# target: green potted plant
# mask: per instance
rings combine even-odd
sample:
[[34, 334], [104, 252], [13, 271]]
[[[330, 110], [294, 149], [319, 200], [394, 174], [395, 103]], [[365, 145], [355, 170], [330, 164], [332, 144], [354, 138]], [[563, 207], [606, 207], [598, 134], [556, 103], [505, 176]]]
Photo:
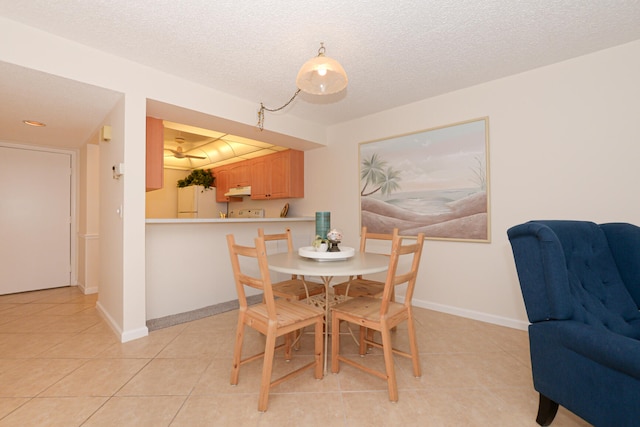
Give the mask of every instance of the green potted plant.
[[191, 174], [184, 178], [177, 181], [177, 188], [187, 187], [193, 185], [199, 185], [203, 186], [205, 190], [213, 186], [215, 179], [210, 170], [196, 169], [191, 172]]

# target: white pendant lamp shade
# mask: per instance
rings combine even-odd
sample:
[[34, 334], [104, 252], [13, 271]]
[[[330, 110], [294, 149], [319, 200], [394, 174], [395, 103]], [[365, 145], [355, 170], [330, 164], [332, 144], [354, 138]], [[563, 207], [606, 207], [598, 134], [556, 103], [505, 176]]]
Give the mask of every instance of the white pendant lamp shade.
[[304, 92], [315, 95], [327, 95], [336, 93], [341, 91], [347, 86], [348, 80], [346, 73], [341, 65], [334, 59], [324, 56], [323, 51], [323, 46], [318, 56], [311, 59], [302, 66], [296, 78], [296, 84], [298, 88]]
[[283, 106], [276, 108], [267, 108], [261, 103], [258, 112], [258, 121], [257, 126], [262, 131], [264, 127], [264, 117], [265, 111], [276, 112], [281, 110], [290, 105], [301, 91], [314, 95], [330, 95], [341, 91], [346, 88], [348, 81], [346, 73], [341, 65], [335, 60], [324, 55], [325, 49], [322, 42], [318, 54], [318, 55], [305, 63], [301, 68], [296, 79], [296, 84], [298, 89], [290, 99]]

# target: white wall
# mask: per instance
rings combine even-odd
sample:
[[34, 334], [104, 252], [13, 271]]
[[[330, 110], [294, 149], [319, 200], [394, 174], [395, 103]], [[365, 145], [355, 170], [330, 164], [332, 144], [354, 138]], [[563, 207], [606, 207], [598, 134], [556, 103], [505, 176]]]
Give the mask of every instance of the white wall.
[[[506, 231], [509, 227], [531, 219], [580, 219], [598, 222], [623, 221], [640, 224], [640, 203], [634, 188], [640, 181], [640, 121], [638, 117], [640, 110], [640, 40], [632, 43], [398, 108], [329, 128], [328, 148], [307, 152], [307, 194], [316, 193], [312, 189], [318, 189], [319, 198], [306, 203], [332, 211], [332, 222], [346, 230], [357, 230], [359, 226], [358, 143], [486, 116], [490, 122], [491, 244], [431, 241], [426, 243], [415, 300], [420, 305], [510, 326], [523, 327], [527, 322]], [[320, 170], [330, 164], [331, 174], [321, 174]]]

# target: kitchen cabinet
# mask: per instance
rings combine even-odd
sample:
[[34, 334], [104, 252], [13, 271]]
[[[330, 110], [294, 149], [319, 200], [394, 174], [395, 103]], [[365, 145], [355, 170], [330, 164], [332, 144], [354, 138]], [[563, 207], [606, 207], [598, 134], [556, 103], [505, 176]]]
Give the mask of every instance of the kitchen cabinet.
[[[215, 168], [212, 170], [215, 178], [216, 192], [216, 201], [219, 202], [242, 201], [242, 198], [236, 197], [230, 197], [223, 195], [227, 193], [232, 186], [232, 174], [233, 170], [229, 165]], [[234, 188], [237, 185], [233, 185]]]
[[229, 188], [247, 186], [251, 185], [251, 177], [249, 161], [242, 161], [229, 166]]
[[258, 200], [285, 198], [304, 198], [304, 152], [296, 150], [286, 150], [273, 154], [219, 167], [213, 169], [217, 189], [216, 198], [217, 202], [241, 201], [243, 198], [223, 196], [230, 188], [242, 186], [251, 186], [251, 199]]
[[163, 188], [164, 168], [164, 128], [162, 120], [150, 117], [146, 117], [146, 191], [151, 191]]
[[299, 198], [304, 197], [304, 152], [296, 150], [286, 150], [281, 152], [251, 160], [250, 167], [252, 192], [251, 199], [258, 200], [284, 198]]

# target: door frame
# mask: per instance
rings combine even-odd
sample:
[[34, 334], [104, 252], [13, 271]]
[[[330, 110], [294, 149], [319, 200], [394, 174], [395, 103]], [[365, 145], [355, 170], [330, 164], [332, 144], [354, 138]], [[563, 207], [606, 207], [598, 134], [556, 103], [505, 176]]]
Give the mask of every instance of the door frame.
[[77, 252], [78, 224], [77, 220], [78, 216], [77, 207], [78, 181], [77, 177], [78, 173], [78, 149], [64, 148], [59, 148], [35, 145], [13, 143], [0, 140], [0, 146], [4, 147], [29, 150], [30, 151], [39, 151], [63, 154], [70, 155], [71, 163], [70, 192], [70, 200], [71, 204], [70, 209], [71, 213], [70, 228], [70, 261], [71, 265], [70, 282], [70, 286], [77, 286]]

